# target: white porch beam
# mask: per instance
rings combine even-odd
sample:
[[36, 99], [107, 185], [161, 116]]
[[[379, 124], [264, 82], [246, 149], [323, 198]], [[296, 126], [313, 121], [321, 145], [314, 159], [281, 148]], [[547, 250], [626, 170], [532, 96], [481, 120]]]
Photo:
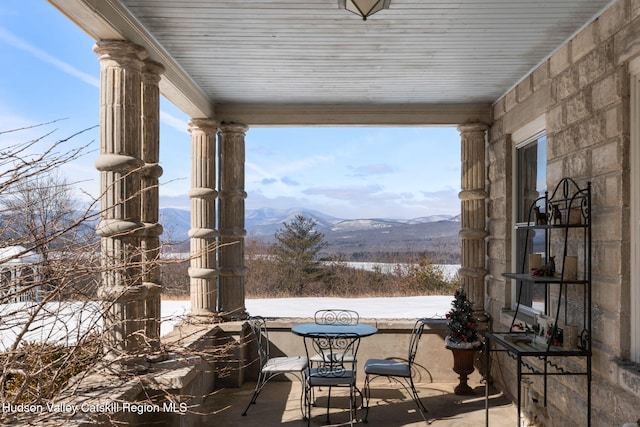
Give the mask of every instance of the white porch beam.
[[455, 126], [462, 123], [491, 123], [491, 104], [446, 104], [440, 105], [426, 104], [346, 105], [342, 104], [330, 105], [298, 105], [272, 104], [266, 105], [216, 104], [216, 119], [220, 121], [240, 121], [252, 127], [271, 126], [422, 126], [430, 125]]

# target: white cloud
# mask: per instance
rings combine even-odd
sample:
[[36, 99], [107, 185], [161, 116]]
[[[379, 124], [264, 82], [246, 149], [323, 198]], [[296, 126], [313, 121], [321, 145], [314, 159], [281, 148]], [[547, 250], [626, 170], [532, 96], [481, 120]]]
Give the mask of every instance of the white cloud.
[[79, 70], [66, 62], [62, 61], [39, 48], [13, 34], [4, 28], [0, 27], [0, 41], [28, 53], [32, 56], [59, 69], [68, 74], [94, 87], [99, 88], [100, 86], [100, 79], [92, 75]]
[[174, 116], [170, 114], [163, 110], [160, 113], [160, 118], [161, 122], [167, 125], [180, 132], [184, 133], [188, 133], [188, 125], [186, 121], [180, 118]]
[[375, 164], [371, 164], [355, 167], [350, 167], [350, 169], [354, 171], [354, 176], [359, 177], [364, 177], [372, 175], [379, 175], [393, 173], [395, 170], [391, 165], [383, 163], [379, 163]]

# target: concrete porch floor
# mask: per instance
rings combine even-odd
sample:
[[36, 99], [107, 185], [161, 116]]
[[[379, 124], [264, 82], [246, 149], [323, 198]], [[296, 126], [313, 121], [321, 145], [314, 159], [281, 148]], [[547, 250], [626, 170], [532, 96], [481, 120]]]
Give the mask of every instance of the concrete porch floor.
[[[239, 388], [228, 388], [216, 390], [206, 401], [203, 408], [206, 414], [203, 425], [255, 427], [286, 426], [306, 426], [307, 422], [303, 420], [300, 408], [301, 384], [297, 381], [273, 381], [268, 384], [259, 397], [257, 403], [250, 408], [246, 417], [241, 415], [252, 394], [255, 383], [249, 381]], [[431, 425], [439, 427], [475, 427], [485, 425], [485, 396], [484, 385], [470, 383], [476, 394], [471, 396], [460, 396], [453, 393], [454, 384], [434, 383], [417, 385], [418, 392], [428, 410], [427, 417]], [[367, 425], [374, 427], [414, 427], [426, 425], [412, 400], [400, 385], [387, 382], [382, 378], [373, 383], [371, 405]], [[326, 424], [326, 389], [317, 393], [317, 406], [312, 408], [311, 425], [349, 426], [348, 395], [344, 389], [333, 389], [331, 395], [331, 424]], [[490, 394], [489, 426], [515, 426], [517, 422], [516, 407], [499, 390], [491, 389]], [[365, 414], [364, 410], [358, 410], [357, 417], [361, 425]]]

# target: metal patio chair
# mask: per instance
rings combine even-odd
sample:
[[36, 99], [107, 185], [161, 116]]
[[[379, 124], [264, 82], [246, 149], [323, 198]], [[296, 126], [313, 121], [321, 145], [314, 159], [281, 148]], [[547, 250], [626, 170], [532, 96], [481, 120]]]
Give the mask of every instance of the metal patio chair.
[[345, 309], [323, 309], [315, 312], [314, 319], [315, 323], [322, 324], [345, 325], [358, 324], [360, 317], [357, 311]]
[[328, 387], [327, 416], [327, 423], [330, 424], [329, 413], [331, 402], [331, 388], [336, 387], [344, 387], [349, 388], [349, 405], [350, 425], [352, 425], [356, 415], [356, 394], [358, 390], [356, 386], [356, 372], [355, 361], [360, 341], [360, 336], [352, 333], [313, 333], [305, 336], [304, 341], [307, 358], [311, 354], [322, 354], [327, 356], [316, 363], [315, 367], [311, 367], [305, 370], [304, 391], [304, 397], [306, 405], [306, 416], [309, 426], [311, 421], [311, 408], [314, 403], [313, 388]]
[[258, 396], [268, 382], [274, 377], [288, 373], [292, 374], [301, 381], [304, 387], [303, 371], [308, 367], [308, 359], [304, 356], [294, 356], [270, 357], [270, 345], [266, 320], [260, 316], [253, 316], [248, 319], [257, 347], [260, 370], [254, 392], [249, 402], [242, 415], [246, 416], [248, 410], [251, 405], [256, 403]]
[[385, 377], [389, 379], [395, 379], [410, 393], [418, 408], [424, 420], [427, 422], [426, 415], [428, 411], [420, 399], [412, 378], [412, 369], [418, 347], [419, 341], [422, 335], [427, 319], [423, 318], [416, 321], [411, 334], [407, 362], [390, 359], [368, 359], [363, 367], [366, 375], [364, 386], [364, 395], [366, 407], [364, 422], [367, 422], [369, 410], [370, 392], [370, 387], [371, 381], [378, 377]]
[[[359, 313], [353, 310], [343, 309], [322, 309], [315, 312], [314, 317], [314, 322], [317, 324], [340, 325], [357, 325], [359, 322]], [[309, 357], [309, 361], [312, 366], [323, 361], [324, 356], [319, 353]], [[347, 360], [351, 356], [347, 355]], [[353, 360], [354, 364], [357, 360]]]

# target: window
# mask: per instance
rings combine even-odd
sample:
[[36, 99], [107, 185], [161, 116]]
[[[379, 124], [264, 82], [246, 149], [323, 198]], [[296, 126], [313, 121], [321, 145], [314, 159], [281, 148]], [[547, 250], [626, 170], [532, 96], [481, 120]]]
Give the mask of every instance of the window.
[[[630, 291], [629, 295], [630, 301], [630, 359], [640, 364], [640, 146], [640, 98], [640, 57], [629, 62], [629, 70], [631, 79], [630, 84], [630, 152], [631, 192], [630, 203], [631, 211], [630, 218], [631, 234]], [[622, 298], [626, 297], [623, 293]]]
[[[514, 199], [514, 218], [516, 223], [528, 223], [530, 218], [530, 207], [536, 200], [545, 195], [546, 187], [546, 137], [543, 132], [516, 144]], [[529, 230], [517, 229], [514, 225], [514, 271], [528, 271], [529, 267], [526, 263], [530, 253], [541, 253], [543, 258], [545, 249], [543, 231], [539, 230]], [[522, 287], [517, 282], [512, 293], [514, 299], [513, 304], [520, 298], [520, 308], [527, 307], [536, 312], [545, 312], [547, 299], [546, 288], [543, 284], [528, 284]], [[544, 203], [540, 201], [540, 208], [544, 212]], [[525, 265], [521, 264], [525, 259]]]

